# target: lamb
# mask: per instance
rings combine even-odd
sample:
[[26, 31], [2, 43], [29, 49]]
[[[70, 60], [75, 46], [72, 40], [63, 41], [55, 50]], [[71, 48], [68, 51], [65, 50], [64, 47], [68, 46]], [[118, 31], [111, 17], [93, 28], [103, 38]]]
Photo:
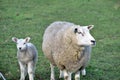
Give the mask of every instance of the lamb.
[[36, 63], [38, 58], [38, 52], [35, 46], [31, 43], [29, 43], [30, 39], [30, 37], [28, 37], [24, 39], [19, 39], [15, 37], [14, 38], [13, 36], [12, 41], [16, 43], [17, 47], [17, 55], [19, 66], [20, 66], [21, 74], [20, 80], [25, 80], [25, 78], [28, 72], [29, 78], [29, 80], [34, 80], [34, 76]]
[[83, 26], [77, 25], [73, 23], [62, 21], [58, 21], [54, 22], [48, 26], [44, 33], [43, 38], [42, 48], [43, 52], [46, 57], [50, 62], [51, 71], [51, 75], [50, 79], [53, 80], [55, 80], [54, 69], [55, 65], [56, 66], [60, 69], [60, 78], [64, 78], [64, 80], [71, 80], [71, 77], [72, 73], [75, 73], [75, 80], [80, 80], [80, 70], [82, 73], [82, 75], [86, 75], [86, 71], [85, 68], [90, 58], [90, 54], [92, 46], [94, 46], [96, 43], [95, 39], [92, 36], [89, 31], [90, 30], [94, 27], [93, 25]]

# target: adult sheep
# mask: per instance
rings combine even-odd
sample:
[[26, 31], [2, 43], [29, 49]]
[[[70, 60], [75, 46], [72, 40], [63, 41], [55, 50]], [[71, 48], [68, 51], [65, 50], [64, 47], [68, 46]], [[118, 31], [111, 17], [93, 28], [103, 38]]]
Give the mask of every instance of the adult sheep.
[[34, 73], [36, 64], [38, 57], [38, 53], [36, 48], [33, 44], [28, 41], [30, 41], [30, 37], [28, 37], [24, 39], [19, 39], [15, 37], [13, 37], [12, 40], [13, 42], [17, 43], [17, 50], [18, 48], [17, 55], [18, 61], [20, 66], [21, 74], [20, 80], [25, 80], [25, 78], [28, 72], [29, 78], [29, 80], [34, 80]]
[[95, 45], [95, 40], [91, 35], [89, 32], [93, 27], [93, 25], [85, 26], [76, 25], [76, 24], [68, 22], [56, 21], [46, 28], [43, 38], [42, 49], [44, 53], [44, 54], [48, 59], [50, 61], [51, 71], [51, 80], [55, 80], [54, 71], [54, 66], [57, 66], [60, 70], [60, 78], [64, 77], [65, 80], [71, 80], [71, 74], [74, 73], [75, 73], [75, 80], [79, 80], [80, 78], [80, 70], [82, 73], [82, 75], [86, 75], [85, 67], [88, 62], [90, 58], [91, 46], [94, 45]]

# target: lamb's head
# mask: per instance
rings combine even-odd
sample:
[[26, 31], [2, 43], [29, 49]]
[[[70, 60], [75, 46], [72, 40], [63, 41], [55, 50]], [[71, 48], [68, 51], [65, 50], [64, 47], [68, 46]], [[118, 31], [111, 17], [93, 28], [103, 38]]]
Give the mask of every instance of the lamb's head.
[[23, 51], [26, 50], [27, 47], [26, 42], [27, 44], [30, 40], [30, 37], [28, 37], [24, 39], [19, 39], [15, 37], [14, 38], [13, 36], [12, 41], [16, 43], [17, 47], [17, 48], [19, 51]]
[[88, 46], [89, 45], [94, 46], [96, 43], [95, 39], [93, 37], [90, 33], [90, 31], [94, 26], [95, 25], [83, 26], [78, 26], [80, 25], [76, 26], [75, 25], [74, 32], [76, 36], [77, 42], [78, 45], [83, 46]]

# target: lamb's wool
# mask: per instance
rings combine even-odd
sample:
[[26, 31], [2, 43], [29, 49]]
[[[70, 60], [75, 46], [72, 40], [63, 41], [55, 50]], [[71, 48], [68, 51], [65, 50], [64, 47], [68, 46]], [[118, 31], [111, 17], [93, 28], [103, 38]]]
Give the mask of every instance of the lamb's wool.
[[37, 50], [35, 46], [31, 43], [27, 43], [26, 46], [27, 44], [27, 49], [26, 50], [22, 52], [18, 50], [17, 52], [17, 56], [18, 60], [26, 64], [31, 61], [34, 61], [32, 62], [36, 63], [38, 54], [37, 55]]
[[19, 39], [15, 37], [13, 37], [12, 40], [13, 42], [17, 43], [17, 50], [18, 48], [17, 53], [18, 63], [19, 63], [21, 74], [20, 80], [25, 80], [25, 79], [27, 72], [29, 76], [29, 80], [34, 80], [34, 76], [35, 68], [38, 56], [38, 53], [36, 47], [33, 45], [35, 44], [29, 43], [30, 37], [28, 37], [24, 39]]

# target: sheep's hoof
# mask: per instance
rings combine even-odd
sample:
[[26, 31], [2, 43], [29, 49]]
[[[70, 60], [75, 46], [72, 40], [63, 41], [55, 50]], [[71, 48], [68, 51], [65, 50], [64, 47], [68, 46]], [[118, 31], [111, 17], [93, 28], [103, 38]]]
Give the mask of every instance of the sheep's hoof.
[[87, 75], [82, 75], [84, 77]]
[[75, 80], [80, 80], [80, 77], [76, 77]]
[[68, 76], [65, 76], [64, 79], [67, 80], [68, 80]]
[[56, 80], [52, 78], [51, 78], [50, 80]]

